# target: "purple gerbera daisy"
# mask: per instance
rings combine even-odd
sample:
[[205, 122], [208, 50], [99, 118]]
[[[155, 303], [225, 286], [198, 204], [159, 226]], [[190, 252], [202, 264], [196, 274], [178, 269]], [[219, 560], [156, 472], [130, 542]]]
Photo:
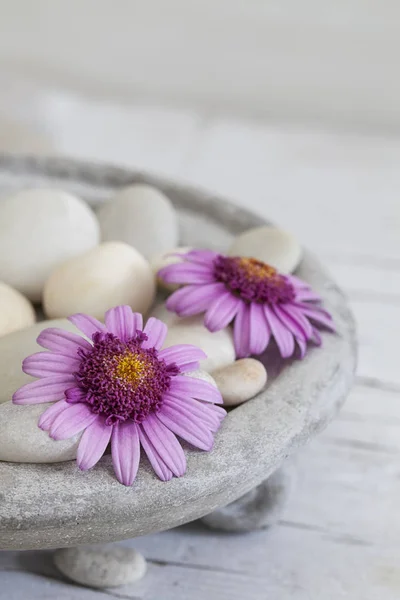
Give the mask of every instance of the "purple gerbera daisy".
[[30, 404], [54, 402], [41, 416], [38, 425], [56, 440], [67, 439], [83, 431], [77, 453], [77, 463], [82, 470], [90, 469], [100, 460], [110, 441], [114, 470], [119, 481], [125, 485], [131, 485], [137, 474], [141, 445], [159, 479], [165, 480], [184, 475], [186, 468], [185, 455], [176, 435], [198, 448], [209, 451], [213, 444], [213, 433], [218, 430], [226, 413], [224, 409], [214, 404], [223, 402], [219, 391], [210, 383], [183, 374], [199, 367], [199, 361], [206, 357], [202, 350], [193, 345], [176, 345], [161, 350], [167, 331], [167, 325], [152, 316], [143, 329], [142, 316], [126, 305], [110, 309], [106, 314], [104, 325], [95, 318], [78, 313], [68, 319], [88, 338], [60, 329], [50, 328], [42, 331], [37, 340], [40, 345], [50, 351], [33, 354], [23, 361], [23, 371], [39, 379], [25, 385], [15, 392], [12, 400], [17, 404]]
[[282, 357], [286, 358], [292, 356], [297, 343], [301, 359], [305, 355], [307, 342], [311, 341], [317, 345], [321, 345], [321, 337], [315, 327], [322, 326], [334, 332], [334, 326], [331, 316], [317, 304], [322, 299], [313, 292], [309, 285], [293, 275], [283, 275], [271, 266], [253, 258], [224, 256], [209, 250], [194, 250], [180, 256], [183, 262], [166, 266], [157, 273], [167, 283], [186, 284], [171, 295], [166, 304], [168, 309], [175, 312], [180, 316], [188, 316], [205, 312], [204, 325], [212, 332], [225, 328], [234, 321], [234, 340], [237, 358], [261, 354], [269, 344], [271, 337], [274, 337]]

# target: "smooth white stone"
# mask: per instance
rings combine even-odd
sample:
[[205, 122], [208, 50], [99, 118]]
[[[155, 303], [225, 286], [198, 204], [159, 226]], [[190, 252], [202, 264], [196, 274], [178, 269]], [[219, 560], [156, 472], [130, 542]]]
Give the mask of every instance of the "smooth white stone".
[[148, 311], [153, 301], [155, 293], [155, 284], [154, 277], [148, 262], [139, 252], [132, 247], [122, 242], [106, 242], [79, 256], [66, 262], [53, 271], [45, 285], [43, 296], [44, 311], [48, 317], [61, 317], [80, 312], [102, 319], [107, 310], [118, 305], [130, 305], [133, 311], [144, 313]]
[[184, 376], [190, 377], [202, 380], [212, 384], [214, 387], [218, 387], [216, 382], [214, 378], [207, 372], [203, 370], [199, 369], [198, 370], [190, 371], [184, 373]]
[[234, 361], [235, 355], [232, 330], [228, 328], [212, 333], [205, 328], [203, 324], [203, 316], [197, 316], [180, 319], [169, 327], [167, 336], [164, 347], [180, 344], [192, 344], [201, 348], [206, 353], [207, 358], [199, 362], [201, 369], [205, 371], [210, 372], [218, 368], [228, 365]]
[[161, 253], [178, 245], [178, 224], [177, 215], [171, 201], [159, 190], [149, 185], [141, 184], [136, 184], [122, 189], [107, 203], [100, 207], [97, 213], [101, 229], [102, 241], [109, 241], [119, 240], [131, 245], [147, 258]]
[[28, 327], [35, 323], [36, 318], [34, 308], [28, 299], [15, 289], [3, 282], [0, 282], [0, 336]]
[[169, 250], [160, 254], [154, 255], [150, 260], [150, 264], [157, 281], [158, 286], [163, 289], [170, 291], [174, 291], [180, 287], [181, 284], [167, 283], [157, 276], [158, 271], [162, 268], [168, 266], [172, 264], [176, 264], [181, 262], [180, 254], [184, 254], [188, 252], [193, 249], [190, 247], [177, 247]]
[[82, 585], [97, 588], [113, 587], [135, 582], [142, 578], [146, 571], [146, 562], [143, 556], [132, 548], [114, 545], [99, 545], [60, 549], [54, 553], [54, 562], [59, 570], [70, 579]]
[[0, 461], [27, 463], [53, 463], [71, 460], [75, 458], [81, 434], [65, 440], [56, 441], [50, 438], [48, 432], [42, 431], [37, 424], [41, 415], [52, 403], [25, 405], [16, 405], [9, 401], [0, 405]]
[[5, 402], [10, 401], [14, 392], [20, 387], [26, 383], [36, 379], [22, 372], [22, 362], [24, 358], [36, 352], [45, 350], [37, 344], [36, 340], [40, 332], [44, 329], [51, 327], [58, 327], [72, 332], [79, 333], [75, 326], [65, 319], [59, 319], [39, 322], [28, 328], [12, 333], [0, 338], [0, 405]]
[[53, 269], [69, 258], [76, 256], [95, 246], [99, 241], [99, 225], [93, 212], [82, 200], [64, 191], [53, 189], [27, 189], [1, 200], [0, 205], [0, 279], [14, 287], [33, 301], [40, 301], [44, 284]]
[[225, 367], [212, 371], [212, 375], [223, 398], [225, 405], [234, 406], [238, 405], [252, 398], [263, 389], [267, 381], [267, 371], [260, 361], [250, 358], [240, 359]]
[[274, 267], [282, 273], [291, 273], [296, 269], [300, 262], [302, 255], [302, 248], [296, 238], [289, 233], [280, 229], [269, 226], [264, 226], [256, 228], [249, 229], [236, 238], [228, 250], [228, 255], [233, 256], [238, 256], [251, 257], [266, 263]]

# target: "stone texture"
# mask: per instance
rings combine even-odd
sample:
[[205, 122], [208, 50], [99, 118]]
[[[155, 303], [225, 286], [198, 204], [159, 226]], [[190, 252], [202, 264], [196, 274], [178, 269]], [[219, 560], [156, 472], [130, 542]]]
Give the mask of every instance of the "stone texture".
[[[270, 385], [253, 399], [230, 412], [217, 435], [213, 451], [208, 453], [187, 450], [188, 470], [186, 476], [166, 483], [159, 481], [143, 461], [133, 488], [125, 488], [114, 478], [110, 456], [105, 456], [93, 470], [85, 473], [78, 471], [73, 461], [54, 465], [37, 465], [0, 463], [0, 545], [2, 549], [21, 549], [55, 547], [62, 541], [66, 545], [103, 542], [142, 535], [176, 526], [203, 516], [237, 499], [259, 484], [278, 468], [287, 456], [309, 440], [329, 422], [344, 401], [353, 381], [356, 358], [356, 341], [354, 320], [342, 293], [311, 254], [306, 253], [297, 272], [298, 276], [309, 282], [322, 297], [337, 326], [337, 335], [323, 333], [323, 349], [310, 349], [303, 361], [294, 362]], [[0, 187], [9, 189], [21, 187], [21, 182], [56, 185], [84, 194], [94, 204], [109, 195], [110, 190], [136, 182], [146, 182], [159, 188], [171, 198], [182, 218], [182, 243], [195, 246], [227, 247], [234, 235], [259, 224], [259, 218], [223, 200], [162, 179], [111, 167], [93, 166], [64, 159], [16, 159], [0, 156]]]
[[54, 554], [54, 561], [58, 569], [71, 580], [82, 585], [95, 588], [102, 588], [120, 586], [135, 582], [142, 578], [146, 571], [146, 562], [142, 555], [133, 549], [122, 546], [107, 545], [109, 546], [99, 546], [70, 548], [57, 550]]
[[272, 474], [269, 478], [246, 494], [228, 505], [218, 509], [202, 518], [202, 522], [210, 528], [230, 532], [245, 532], [269, 527], [277, 523], [284, 510], [293, 488], [294, 480], [294, 471], [293, 467], [285, 465]]
[[28, 327], [35, 323], [36, 318], [33, 306], [28, 299], [15, 289], [1, 281], [0, 284], [0, 336]]
[[82, 200], [74, 195], [62, 190], [49, 186], [36, 189], [26, 189], [4, 198], [0, 203], [0, 279], [19, 290], [34, 302], [40, 301], [44, 284], [53, 269], [68, 259], [94, 247], [99, 242], [99, 226], [94, 214]]
[[173, 206], [167, 196], [153, 186], [145, 185], [131, 185], [118, 191], [115, 196], [97, 211], [103, 241], [122, 241], [134, 247], [147, 258], [166, 251], [170, 248], [174, 248], [178, 243], [178, 226], [177, 215]]
[[225, 367], [212, 371], [212, 375], [221, 393], [224, 400], [224, 405], [231, 406], [236, 406], [252, 398], [263, 389], [267, 381], [267, 373], [263, 364], [258, 360], [251, 358], [240, 359]]
[[301, 259], [302, 253], [302, 249], [297, 239], [289, 233], [280, 229], [268, 226], [263, 226], [246, 231], [235, 239], [228, 251], [228, 255], [251, 257], [271, 265], [283, 273], [291, 273], [296, 269]]
[[9, 461], [17, 463], [53, 463], [71, 460], [75, 458], [77, 449], [81, 434], [66, 440], [56, 441], [50, 438], [48, 432], [42, 431], [37, 425], [40, 415], [51, 405], [50, 403], [31, 405], [16, 405], [9, 401], [0, 405], [0, 461]]
[[87, 252], [64, 263], [52, 272], [44, 287], [43, 300], [44, 311], [49, 318], [62, 317], [81, 312], [91, 315], [102, 320], [107, 310], [118, 305], [128, 305], [136, 312], [147, 313], [154, 299], [155, 291], [155, 280], [149, 264], [145, 258], [134, 248], [122, 242], [105, 242]]

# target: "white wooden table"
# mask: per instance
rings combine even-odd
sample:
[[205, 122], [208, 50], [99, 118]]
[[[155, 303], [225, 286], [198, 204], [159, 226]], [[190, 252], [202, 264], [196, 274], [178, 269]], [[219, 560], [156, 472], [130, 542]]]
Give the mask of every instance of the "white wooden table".
[[[281, 522], [273, 530], [244, 535], [224, 535], [205, 530], [195, 523], [170, 531], [134, 540], [132, 544], [144, 553], [149, 562], [149, 575], [139, 583], [109, 591], [95, 591], [78, 587], [62, 579], [50, 562], [50, 553], [0, 553], [0, 597], [9, 600], [51, 598], [89, 600], [111, 597], [137, 600], [306, 600], [399, 600], [400, 592], [400, 370], [398, 345], [400, 330], [400, 140], [396, 138], [284, 128], [261, 121], [254, 122], [187, 111], [136, 106], [118, 108], [51, 94], [37, 112], [57, 152], [149, 168], [217, 190], [290, 229], [321, 257], [349, 295], [359, 324], [360, 359], [356, 385], [339, 417], [298, 456], [299, 484]], [[32, 136], [28, 142], [19, 141], [16, 149], [36, 148]]]

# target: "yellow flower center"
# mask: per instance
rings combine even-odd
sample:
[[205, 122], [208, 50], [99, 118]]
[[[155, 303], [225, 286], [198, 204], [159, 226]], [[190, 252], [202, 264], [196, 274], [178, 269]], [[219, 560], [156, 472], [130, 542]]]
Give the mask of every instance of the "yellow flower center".
[[272, 278], [277, 274], [277, 270], [273, 267], [256, 259], [252, 258], [242, 257], [238, 259], [238, 265], [245, 270], [247, 275], [252, 279], [261, 279]]
[[152, 375], [152, 371], [151, 366], [145, 356], [128, 351], [127, 352], [117, 357], [117, 363], [114, 372], [114, 376], [121, 379], [126, 383], [137, 385]]

